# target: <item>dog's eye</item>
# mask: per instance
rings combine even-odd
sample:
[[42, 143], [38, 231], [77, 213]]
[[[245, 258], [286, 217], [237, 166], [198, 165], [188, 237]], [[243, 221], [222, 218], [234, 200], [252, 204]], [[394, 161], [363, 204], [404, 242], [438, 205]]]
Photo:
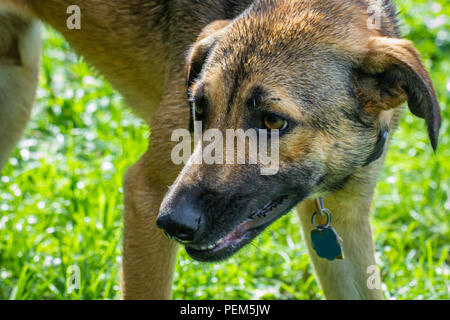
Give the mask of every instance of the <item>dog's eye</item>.
[[197, 118], [200, 119], [204, 117], [207, 111], [208, 106], [208, 102], [206, 98], [202, 95], [200, 96], [198, 96], [195, 98], [190, 99], [191, 107]]
[[194, 111], [197, 115], [202, 116], [204, 113], [204, 109], [201, 103], [198, 103], [194, 101], [193, 103], [193, 107]]
[[288, 122], [284, 119], [276, 115], [272, 114], [268, 114], [264, 116], [264, 125], [266, 129], [271, 130], [281, 130], [279, 131], [286, 129], [288, 125]]

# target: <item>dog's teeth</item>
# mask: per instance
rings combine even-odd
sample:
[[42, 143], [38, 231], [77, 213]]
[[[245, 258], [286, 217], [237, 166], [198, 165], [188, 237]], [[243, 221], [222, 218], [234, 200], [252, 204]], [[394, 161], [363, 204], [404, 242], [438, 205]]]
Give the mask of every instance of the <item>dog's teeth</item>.
[[219, 244], [222, 242], [223, 238], [220, 238], [218, 241], [213, 244], [209, 245], [196, 246], [193, 248], [196, 248], [198, 250], [210, 250], [214, 248]]

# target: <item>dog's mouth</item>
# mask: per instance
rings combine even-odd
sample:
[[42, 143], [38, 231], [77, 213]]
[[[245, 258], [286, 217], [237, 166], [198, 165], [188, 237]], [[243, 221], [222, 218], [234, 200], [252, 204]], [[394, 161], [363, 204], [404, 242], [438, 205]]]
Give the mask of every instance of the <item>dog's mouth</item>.
[[186, 250], [189, 255], [196, 260], [212, 262], [226, 259], [236, 252], [251, 241], [267, 227], [279, 218], [287, 213], [303, 198], [296, 194], [284, 195], [268, 203], [261, 208], [253, 212], [250, 216], [240, 223], [229, 232], [213, 243], [205, 245], [196, 245], [190, 244], [186, 245]]

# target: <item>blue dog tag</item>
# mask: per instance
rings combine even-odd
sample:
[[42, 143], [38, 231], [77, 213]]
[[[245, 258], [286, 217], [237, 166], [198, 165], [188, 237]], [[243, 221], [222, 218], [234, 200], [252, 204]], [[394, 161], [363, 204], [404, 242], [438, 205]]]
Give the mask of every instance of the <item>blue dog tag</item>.
[[316, 252], [319, 257], [325, 258], [332, 261], [336, 259], [343, 259], [344, 257], [342, 247], [342, 241], [332, 226], [322, 225], [317, 227], [311, 231], [311, 236], [312, 246]]

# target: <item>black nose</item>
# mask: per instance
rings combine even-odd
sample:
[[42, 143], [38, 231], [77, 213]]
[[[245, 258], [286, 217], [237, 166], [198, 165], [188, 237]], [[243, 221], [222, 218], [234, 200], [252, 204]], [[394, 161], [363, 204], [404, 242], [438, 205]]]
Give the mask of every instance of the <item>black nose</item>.
[[161, 212], [157, 220], [157, 226], [166, 232], [170, 237], [174, 238], [180, 242], [185, 243], [189, 243], [193, 241], [195, 236], [199, 229], [201, 221], [199, 211], [190, 206], [185, 206], [184, 208], [180, 208], [169, 212]]

